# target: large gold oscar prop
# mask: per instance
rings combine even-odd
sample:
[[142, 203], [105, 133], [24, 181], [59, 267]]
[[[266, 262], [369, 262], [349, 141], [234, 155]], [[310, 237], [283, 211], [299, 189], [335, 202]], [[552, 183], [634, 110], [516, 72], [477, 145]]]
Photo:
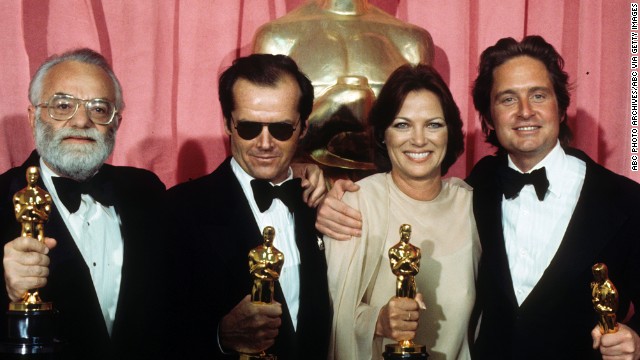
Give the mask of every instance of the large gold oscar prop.
[[298, 148], [300, 157], [310, 158], [321, 166], [330, 180], [346, 177], [356, 180], [372, 173], [375, 169], [371, 152], [370, 131], [367, 120], [372, 104], [389, 75], [398, 67], [407, 63], [432, 63], [435, 49], [431, 36], [425, 29], [402, 21], [366, 0], [309, 0], [285, 15], [260, 27], [254, 37], [253, 53], [285, 54], [292, 57], [313, 83], [315, 99], [312, 113], [308, 121], [307, 134]]
[[[411, 236], [411, 225], [403, 224], [400, 228], [400, 240], [397, 244], [390, 248], [388, 254], [392, 271], [397, 278], [396, 283], [396, 297], [414, 298], [417, 292], [416, 288], [415, 277], [419, 271], [421, 253], [419, 248], [409, 243]], [[382, 356], [385, 360], [408, 359], [426, 359], [429, 357], [425, 346], [416, 344], [412, 340], [408, 339], [394, 344], [389, 344], [385, 346], [385, 351]]]
[[[258, 304], [271, 304], [274, 299], [275, 283], [278, 279], [284, 262], [284, 254], [273, 246], [273, 242], [275, 235], [275, 229], [269, 225], [263, 229], [263, 236], [264, 244], [255, 248], [250, 251], [248, 256], [250, 273], [253, 277], [252, 296], [252, 302]], [[240, 354], [240, 360], [277, 360], [276, 356], [263, 352], [259, 354]]]
[[618, 331], [618, 326], [616, 318], [616, 312], [618, 308], [618, 293], [615, 286], [608, 277], [608, 269], [606, 265], [602, 263], [596, 263], [591, 269], [595, 280], [591, 282], [592, 298], [592, 302], [595, 310], [598, 315], [598, 321], [601, 334], [614, 333]]
[[[36, 288], [26, 292], [20, 301], [10, 303], [7, 315], [8, 320], [7, 335], [8, 339], [2, 345], [2, 352], [16, 354], [17, 358], [28, 358], [31, 354], [39, 359], [46, 358], [43, 354], [51, 354], [57, 351], [59, 342], [55, 337], [54, 322], [54, 312], [52, 303], [42, 301]], [[29, 167], [26, 172], [27, 186], [14, 195], [13, 200], [16, 219], [21, 225], [21, 236], [34, 238], [41, 242], [44, 242], [44, 223], [47, 221], [52, 208], [52, 200], [49, 193], [38, 186], [39, 172], [38, 167]]]

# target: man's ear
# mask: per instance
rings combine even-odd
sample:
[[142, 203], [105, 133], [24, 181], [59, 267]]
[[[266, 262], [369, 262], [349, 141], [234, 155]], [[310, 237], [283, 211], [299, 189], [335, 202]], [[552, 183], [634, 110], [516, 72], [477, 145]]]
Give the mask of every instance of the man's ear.
[[566, 111], [563, 113], [559, 113], [560, 123], [561, 123], [567, 120], [568, 118]]
[[231, 121], [229, 121], [225, 118], [223, 118], [224, 122], [224, 126], [225, 132], [228, 136], [231, 136], [232, 135], [232, 131], [230, 127]]
[[114, 122], [115, 120], [115, 125], [116, 130], [119, 129], [120, 126], [122, 121], [123, 121], [123, 116], [119, 114], [116, 114], [115, 117]]
[[302, 130], [300, 134], [299, 139], [301, 139], [305, 137], [307, 133], [309, 123], [305, 122], [305, 126]]
[[36, 110], [35, 106], [31, 105], [29, 105], [28, 110], [28, 118], [30, 126], [32, 130], [35, 130], [36, 122]]

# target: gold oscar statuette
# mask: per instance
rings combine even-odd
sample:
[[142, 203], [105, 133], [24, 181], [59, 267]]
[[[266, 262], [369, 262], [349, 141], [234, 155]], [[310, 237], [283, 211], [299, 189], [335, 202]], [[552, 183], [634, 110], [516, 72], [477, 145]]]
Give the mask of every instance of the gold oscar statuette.
[[595, 310], [598, 315], [598, 321], [601, 334], [614, 333], [618, 331], [618, 326], [616, 318], [616, 312], [618, 308], [618, 301], [619, 297], [615, 286], [608, 277], [608, 269], [606, 265], [602, 263], [596, 263], [592, 268], [594, 279], [590, 284], [592, 292], [592, 302]]
[[[29, 354], [43, 354], [54, 353], [59, 350], [60, 341], [55, 338], [54, 321], [55, 316], [52, 303], [41, 301], [38, 289], [32, 289], [25, 292], [20, 301], [10, 303], [7, 315], [8, 320], [7, 329], [7, 339], [0, 344], [0, 353]], [[48, 219], [52, 209], [52, 199], [49, 193], [37, 185], [40, 176], [39, 167], [32, 166], [27, 169], [26, 174], [27, 186], [13, 195], [13, 202], [16, 221], [22, 226], [20, 236], [34, 238], [41, 242], [44, 242], [44, 224]]]
[[[400, 240], [397, 244], [390, 248], [388, 253], [392, 272], [396, 277], [396, 297], [414, 298], [417, 292], [416, 288], [415, 277], [419, 271], [421, 253], [419, 248], [409, 243], [411, 236], [411, 225], [403, 224], [400, 228]], [[385, 351], [382, 356], [385, 360], [408, 359], [426, 359], [429, 357], [425, 346], [416, 344], [412, 340], [408, 339], [400, 341], [396, 344], [389, 344], [385, 346]]]
[[[274, 247], [273, 243], [275, 236], [275, 229], [270, 226], [266, 226], [263, 230], [263, 234], [264, 244], [253, 249], [248, 253], [249, 269], [253, 279], [252, 294], [252, 302], [256, 304], [271, 304], [274, 299], [275, 283], [278, 279], [284, 263], [284, 254]], [[264, 351], [258, 354], [240, 354], [239, 360], [277, 360], [276, 355], [266, 354]]]
[[[51, 209], [52, 201], [49, 193], [37, 186], [37, 182], [39, 178], [39, 169], [36, 167], [29, 167], [26, 174], [27, 180], [27, 186], [15, 194], [13, 198], [16, 219], [21, 225], [21, 236], [34, 238], [41, 242], [44, 242], [44, 224], [48, 219]], [[41, 300], [37, 289], [25, 291], [21, 302], [14, 302], [9, 305], [9, 311], [31, 311], [52, 310], [52, 305]]]

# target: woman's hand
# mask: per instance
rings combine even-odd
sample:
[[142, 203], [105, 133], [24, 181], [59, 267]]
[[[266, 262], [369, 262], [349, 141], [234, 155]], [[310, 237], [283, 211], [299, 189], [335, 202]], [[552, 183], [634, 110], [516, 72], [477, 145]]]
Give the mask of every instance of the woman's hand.
[[414, 339], [416, 334], [421, 309], [426, 309], [424, 303], [422, 294], [417, 293], [415, 299], [407, 298], [392, 297], [386, 305], [381, 308], [376, 325], [375, 335], [392, 339], [396, 341], [409, 340]]

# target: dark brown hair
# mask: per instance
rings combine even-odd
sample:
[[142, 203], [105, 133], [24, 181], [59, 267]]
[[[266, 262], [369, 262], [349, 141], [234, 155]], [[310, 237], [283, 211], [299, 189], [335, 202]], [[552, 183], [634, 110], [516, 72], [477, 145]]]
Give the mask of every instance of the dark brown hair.
[[568, 75], [563, 69], [564, 65], [564, 60], [551, 44], [547, 43], [541, 36], [533, 35], [524, 38], [519, 42], [512, 38], [502, 38], [494, 45], [488, 48], [481, 54], [478, 75], [474, 83], [472, 93], [475, 108], [479, 113], [482, 124], [482, 129], [487, 142], [497, 147], [499, 152], [504, 152], [504, 148], [500, 144], [494, 131], [489, 128], [494, 124], [491, 115], [491, 92], [494, 80], [493, 75], [495, 69], [514, 57], [527, 56], [540, 61], [545, 65], [554, 89], [560, 115], [559, 138], [562, 145], [567, 147], [572, 137], [571, 131], [568, 125], [566, 112], [570, 102]]
[[420, 64], [416, 65], [406, 64], [396, 69], [390, 76], [382, 88], [378, 97], [370, 113], [369, 122], [372, 128], [375, 147], [374, 152], [374, 161], [379, 171], [391, 171], [391, 165], [387, 149], [384, 143], [384, 134], [399, 112], [407, 95], [412, 91], [425, 90], [432, 92], [438, 97], [444, 114], [444, 118], [448, 132], [448, 139], [446, 153], [441, 166], [441, 174], [445, 175], [450, 167], [464, 150], [464, 142], [460, 112], [447, 85], [435, 69], [428, 65]]
[[299, 69], [297, 65], [290, 57], [283, 55], [259, 54], [254, 54], [236, 59], [231, 66], [222, 73], [219, 80], [219, 99], [225, 120], [228, 128], [232, 128], [230, 123], [231, 119], [231, 114], [235, 107], [235, 102], [233, 96], [233, 87], [238, 79], [241, 78], [255, 84], [267, 86], [275, 86], [284, 76], [289, 75], [295, 79], [300, 89], [300, 97], [298, 103], [298, 108], [302, 129], [306, 127], [306, 122], [312, 110], [313, 105], [314, 91], [311, 82]]

